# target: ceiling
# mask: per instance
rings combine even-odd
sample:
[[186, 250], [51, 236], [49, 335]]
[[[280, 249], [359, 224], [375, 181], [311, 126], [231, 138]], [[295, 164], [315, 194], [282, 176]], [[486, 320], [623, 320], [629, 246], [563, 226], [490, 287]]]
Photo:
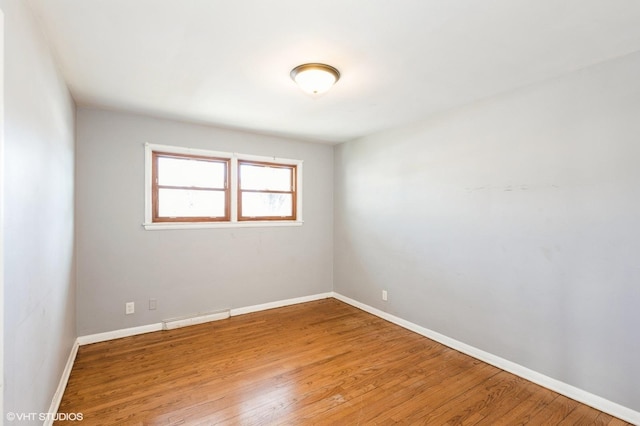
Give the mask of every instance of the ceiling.
[[[78, 105], [109, 108], [335, 144], [422, 119], [435, 113], [640, 50], [640, 0], [624, 0], [225, 0], [28, 0], [48, 38], [68, 86]], [[341, 79], [328, 93], [315, 98], [303, 93], [289, 78], [291, 68], [306, 62], [323, 62], [340, 69]]]

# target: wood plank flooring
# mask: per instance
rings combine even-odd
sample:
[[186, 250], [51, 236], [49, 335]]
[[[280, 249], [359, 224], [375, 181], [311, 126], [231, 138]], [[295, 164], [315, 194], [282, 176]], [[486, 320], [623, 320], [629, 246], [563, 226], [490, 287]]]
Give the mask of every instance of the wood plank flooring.
[[152, 333], [84, 346], [79, 350], [59, 412], [83, 414], [83, 422], [56, 422], [56, 425], [149, 425], [282, 424], [355, 425], [376, 424], [553, 425], [623, 425], [627, 423], [470, 357], [336, 300], [326, 299], [318, 301], [234, 317], [226, 320], [179, 329]]

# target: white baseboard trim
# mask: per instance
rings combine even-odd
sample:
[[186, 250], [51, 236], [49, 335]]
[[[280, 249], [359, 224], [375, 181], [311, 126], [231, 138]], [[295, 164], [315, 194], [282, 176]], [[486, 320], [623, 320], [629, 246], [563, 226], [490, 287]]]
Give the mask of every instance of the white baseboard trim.
[[231, 309], [230, 312], [231, 316], [235, 316], [282, 307], [324, 299], [333, 297], [333, 292], [326, 293], [323, 293], [278, 301], [245, 307]]
[[640, 412], [631, 409], [563, 382], [547, 376], [505, 359], [451, 338], [365, 304], [333, 291], [332, 297], [388, 321], [438, 342], [444, 345], [511, 373], [563, 395], [621, 419], [627, 422], [640, 425]]
[[[218, 320], [227, 318], [229, 316], [235, 316], [302, 303], [329, 298], [333, 297], [333, 292], [327, 292], [313, 295], [283, 300], [245, 307], [229, 309], [228, 314], [220, 315], [216, 314], [214, 319], [213, 315], [209, 320]], [[152, 332], [163, 330], [163, 322], [100, 333], [82, 336], [78, 337], [77, 341], [80, 346], [95, 343]], [[190, 317], [181, 317], [185, 321], [191, 321]], [[199, 316], [192, 318], [202, 318]], [[174, 320], [181, 320], [179, 318]]]
[[[57, 413], [60, 405], [67, 385], [78, 350], [79, 346], [77, 338], [72, 347], [56, 391], [53, 396], [51, 404], [47, 413]], [[52, 416], [47, 416], [47, 419], [43, 422], [44, 426], [49, 426], [53, 425], [54, 420]]]
[[78, 337], [78, 342], [80, 346], [112, 340], [146, 333], [158, 331], [162, 330], [163, 325], [161, 322], [152, 324], [123, 329], [100, 333]]

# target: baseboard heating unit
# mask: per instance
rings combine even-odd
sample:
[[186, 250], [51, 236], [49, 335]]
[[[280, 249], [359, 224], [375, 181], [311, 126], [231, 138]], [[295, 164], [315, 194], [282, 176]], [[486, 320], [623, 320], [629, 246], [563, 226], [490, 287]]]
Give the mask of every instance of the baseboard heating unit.
[[162, 321], [162, 330], [170, 330], [193, 325], [226, 319], [230, 317], [230, 310], [223, 310], [223, 311], [200, 313], [193, 315], [168, 319]]

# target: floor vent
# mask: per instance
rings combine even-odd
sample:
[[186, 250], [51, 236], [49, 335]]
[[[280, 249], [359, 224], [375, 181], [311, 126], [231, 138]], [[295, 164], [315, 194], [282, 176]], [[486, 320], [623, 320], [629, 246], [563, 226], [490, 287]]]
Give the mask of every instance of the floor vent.
[[230, 318], [230, 310], [225, 310], [221, 311], [206, 313], [202, 313], [190, 316], [179, 317], [165, 320], [162, 321], [163, 330], [170, 330], [183, 327], [215, 321]]

